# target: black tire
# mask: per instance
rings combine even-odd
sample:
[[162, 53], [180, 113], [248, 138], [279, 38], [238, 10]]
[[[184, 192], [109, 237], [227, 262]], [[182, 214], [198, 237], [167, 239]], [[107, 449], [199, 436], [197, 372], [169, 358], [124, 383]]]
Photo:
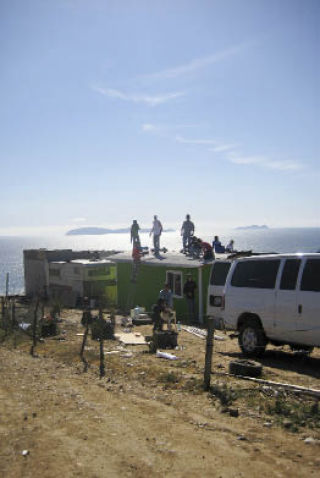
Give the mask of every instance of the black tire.
[[296, 352], [300, 352], [304, 354], [309, 355], [313, 352], [314, 348], [313, 346], [301, 345], [295, 344], [291, 344], [290, 347], [292, 351]]
[[234, 361], [230, 362], [229, 367], [229, 371], [231, 374], [238, 375], [253, 377], [257, 377], [261, 376], [262, 370], [262, 366], [260, 363], [252, 361], [246, 360], [237, 360], [239, 361]]
[[149, 343], [149, 352], [152, 353], [156, 353], [157, 348], [155, 343], [152, 339]]
[[240, 332], [238, 337], [239, 345], [243, 354], [248, 357], [252, 357], [259, 356], [263, 355], [266, 347], [267, 341], [266, 337], [262, 328], [258, 321], [254, 319], [248, 319], [240, 328]]

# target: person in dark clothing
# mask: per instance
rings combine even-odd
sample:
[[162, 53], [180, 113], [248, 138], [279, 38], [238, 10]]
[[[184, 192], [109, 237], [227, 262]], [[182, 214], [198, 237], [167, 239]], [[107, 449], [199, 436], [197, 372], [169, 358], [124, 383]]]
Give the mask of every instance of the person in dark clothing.
[[195, 236], [193, 236], [191, 242], [191, 244], [189, 248], [189, 252], [190, 252], [193, 258], [199, 258], [201, 251], [201, 239], [200, 239]]
[[190, 216], [191, 215], [187, 214], [186, 219], [183, 223], [181, 229], [181, 235], [183, 239], [183, 252], [190, 252], [190, 248], [193, 234], [195, 229], [194, 223], [190, 220]]
[[206, 242], [202, 241], [201, 246], [203, 253], [203, 259], [206, 260], [210, 260], [214, 259], [213, 252], [213, 250], [210, 244]]
[[164, 322], [161, 316], [161, 312], [165, 311], [165, 303], [163, 299], [159, 298], [157, 302], [153, 307], [152, 313], [153, 327], [153, 331], [157, 330], [162, 331], [163, 329], [163, 324]]
[[131, 237], [131, 241], [132, 243], [137, 245], [140, 246], [140, 242], [139, 233], [140, 228], [137, 222], [137, 220], [133, 220], [133, 225], [132, 223], [130, 233]]
[[193, 279], [192, 278], [191, 274], [189, 274], [183, 288], [183, 293], [186, 298], [187, 302], [189, 318], [190, 323], [195, 321], [195, 290], [197, 289], [197, 285]]

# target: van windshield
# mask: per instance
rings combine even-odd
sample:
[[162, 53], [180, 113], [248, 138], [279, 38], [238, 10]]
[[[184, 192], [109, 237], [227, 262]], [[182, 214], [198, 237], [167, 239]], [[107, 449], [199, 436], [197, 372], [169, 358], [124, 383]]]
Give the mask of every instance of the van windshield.
[[226, 285], [225, 284], [227, 275], [230, 268], [231, 263], [229, 262], [215, 262], [213, 266], [211, 273], [210, 282], [211, 285], [222, 286]]
[[236, 265], [231, 282], [231, 285], [235, 287], [259, 288], [266, 289], [271, 289], [275, 287], [275, 285], [278, 269], [280, 264], [280, 260], [258, 260], [256, 261], [246, 261], [240, 262]]

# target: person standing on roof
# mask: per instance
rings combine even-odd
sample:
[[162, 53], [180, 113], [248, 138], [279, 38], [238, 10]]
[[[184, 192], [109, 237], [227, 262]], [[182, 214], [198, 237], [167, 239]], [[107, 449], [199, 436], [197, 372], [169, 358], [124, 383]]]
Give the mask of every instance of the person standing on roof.
[[163, 228], [161, 223], [160, 220], [159, 221], [157, 217], [155, 214], [151, 231], [150, 232], [150, 237], [153, 233], [153, 237], [154, 249], [155, 254], [158, 254], [160, 249], [160, 238]]
[[194, 234], [194, 229], [195, 231], [194, 223], [190, 220], [190, 216], [191, 215], [187, 214], [186, 219], [183, 223], [181, 229], [181, 233], [183, 245], [183, 252], [189, 251], [189, 250], [191, 243], [192, 238]]
[[133, 220], [133, 222], [131, 226], [131, 243], [136, 244], [140, 244], [139, 232], [140, 228], [137, 222], [137, 220]]

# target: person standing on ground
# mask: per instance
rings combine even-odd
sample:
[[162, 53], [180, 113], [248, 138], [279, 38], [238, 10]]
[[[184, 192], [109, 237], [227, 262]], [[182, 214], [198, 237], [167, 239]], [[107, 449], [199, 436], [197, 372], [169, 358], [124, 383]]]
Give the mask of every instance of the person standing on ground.
[[140, 228], [137, 222], [137, 220], [133, 220], [133, 222], [131, 226], [131, 243], [136, 244], [140, 244], [139, 232]]
[[169, 287], [169, 284], [165, 283], [164, 287], [161, 291], [160, 289], [159, 298], [160, 300], [161, 298], [164, 302], [165, 307], [172, 309], [173, 309], [173, 302], [172, 293]]
[[157, 330], [162, 331], [163, 329], [163, 322], [164, 322], [161, 316], [161, 313], [165, 311], [165, 307], [164, 300], [160, 298], [159, 298], [156, 304], [153, 305], [152, 310], [153, 332]]
[[187, 279], [187, 280], [184, 285], [183, 292], [185, 297], [186, 297], [188, 309], [189, 320], [191, 323], [195, 322], [195, 291], [197, 288], [197, 286], [195, 282], [192, 278], [192, 274], [188, 274]]
[[150, 232], [150, 237], [153, 233], [153, 238], [154, 248], [155, 254], [158, 254], [160, 249], [160, 238], [163, 228], [161, 223], [160, 220], [159, 221], [157, 217], [155, 214], [151, 231]]
[[190, 215], [188, 214], [187, 213], [186, 218], [186, 219], [183, 223], [181, 229], [181, 233], [183, 245], [183, 252], [189, 251], [189, 250], [194, 232], [195, 229], [194, 224], [190, 219]]

